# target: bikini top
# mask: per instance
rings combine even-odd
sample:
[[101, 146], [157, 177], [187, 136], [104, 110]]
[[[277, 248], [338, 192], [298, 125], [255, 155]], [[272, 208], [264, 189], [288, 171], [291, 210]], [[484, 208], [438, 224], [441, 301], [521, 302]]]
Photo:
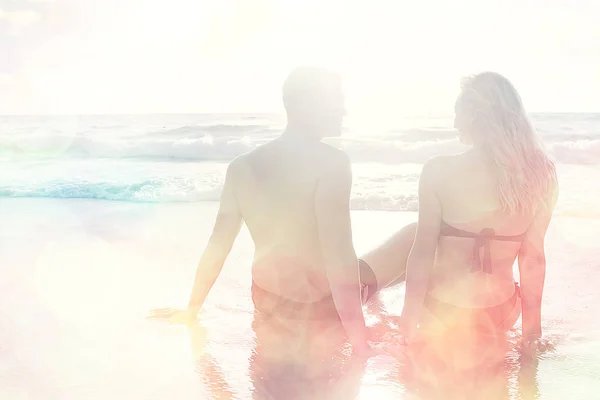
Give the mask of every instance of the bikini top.
[[[470, 272], [476, 272], [481, 271], [490, 274], [492, 273], [490, 243], [491, 240], [517, 242], [522, 242], [525, 236], [525, 233], [514, 236], [506, 236], [496, 235], [494, 229], [488, 228], [483, 229], [480, 233], [474, 233], [462, 230], [442, 222], [442, 225], [440, 231], [440, 236], [448, 236], [457, 237], [474, 238], [475, 240], [473, 248], [473, 264]], [[483, 246], [483, 262], [480, 257], [480, 250]]]

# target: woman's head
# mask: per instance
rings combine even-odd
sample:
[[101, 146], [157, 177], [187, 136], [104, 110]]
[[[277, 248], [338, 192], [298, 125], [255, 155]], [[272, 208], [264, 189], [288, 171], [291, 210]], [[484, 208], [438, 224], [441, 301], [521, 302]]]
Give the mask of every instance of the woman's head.
[[[466, 144], [471, 144], [478, 147], [488, 145], [493, 142], [504, 139], [511, 139], [510, 134], [527, 134], [532, 133], [520, 96], [510, 81], [498, 73], [490, 72], [485, 72], [462, 79], [461, 84], [461, 93], [458, 98], [455, 107], [455, 127], [459, 130], [461, 141]], [[504, 129], [520, 125], [519, 129]]]
[[461, 86], [461, 92], [455, 105], [455, 127], [459, 130], [461, 142], [472, 145], [480, 150], [487, 156], [497, 172], [498, 184], [498, 192], [503, 209], [510, 213], [534, 210], [542, 199], [546, 197], [554, 182], [555, 176], [554, 165], [548, 157], [527, 115], [518, 92], [509, 80], [500, 74], [492, 72], [484, 72], [464, 79]]

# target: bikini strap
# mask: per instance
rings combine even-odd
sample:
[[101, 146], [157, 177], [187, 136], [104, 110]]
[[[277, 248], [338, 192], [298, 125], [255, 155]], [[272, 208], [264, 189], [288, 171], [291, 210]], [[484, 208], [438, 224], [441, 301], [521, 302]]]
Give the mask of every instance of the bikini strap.
[[[472, 265], [471, 272], [477, 272], [482, 271], [489, 274], [492, 274], [491, 256], [491, 245], [490, 240], [495, 236], [495, 231], [490, 228], [486, 228], [481, 231], [478, 235], [474, 235], [475, 241], [473, 248], [473, 261]], [[479, 253], [483, 246], [483, 262], [481, 261]]]
[[[440, 236], [466, 237], [475, 239], [473, 250], [471, 272], [477, 272], [481, 271], [490, 274], [492, 273], [491, 250], [491, 240], [520, 242], [523, 240], [524, 234], [513, 236], [506, 236], [496, 235], [494, 229], [490, 228], [486, 228], [482, 230], [478, 234], [462, 230], [454, 227], [442, 221], [442, 226], [440, 232]], [[480, 256], [480, 250], [483, 246], [483, 261]]]

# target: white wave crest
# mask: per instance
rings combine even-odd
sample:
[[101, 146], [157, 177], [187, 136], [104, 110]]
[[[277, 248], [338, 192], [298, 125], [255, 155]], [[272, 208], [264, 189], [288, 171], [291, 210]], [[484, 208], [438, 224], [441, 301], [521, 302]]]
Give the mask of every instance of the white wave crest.
[[[119, 138], [91, 136], [48, 135], [0, 136], [0, 155], [4, 159], [23, 157], [30, 158], [64, 157], [73, 158], [110, 158], [182, 160], [193, 161], [228, 161], [255, 148], [271, 139], [273, 135], [263, 133], [250, 136], [223, 136], [207, 134], [190, 135], [188, 131], [185, 135], [174, 134], [170, 135]], [[413, 136], [403, 140], [399, 136], [392, 140], [379, 140], [349, 137], [329, 140], [332, 144], [345, 150], [354, 162], [376, 162], [386, 164], [421, 163], [434, 156], [455, 154], [464, 151], [467, 147], [460, 144], [456, 138], [452, 138], [417, 141]], [[557, 162], [572, 164], [600, 164], [600, 140], [589, 137], [580, 137], [574, 138], [567, 135], [561, 141], [555, 136], [545, 144], [551, 155]]]

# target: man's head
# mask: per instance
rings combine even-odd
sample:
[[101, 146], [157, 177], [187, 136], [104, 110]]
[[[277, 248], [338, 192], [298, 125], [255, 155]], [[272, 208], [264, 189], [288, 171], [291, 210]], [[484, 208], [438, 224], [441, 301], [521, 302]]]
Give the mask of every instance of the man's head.
[[331, 136], [340, 136], [343, 118], [345, 114], [344, 98], [340, 75], [319, 67], [300, 67], [291, 72], [283, 86], [283, 100], [287, 113], [289, 126], [307, 131], [307, 134], [316, 135], [320, 138]]

